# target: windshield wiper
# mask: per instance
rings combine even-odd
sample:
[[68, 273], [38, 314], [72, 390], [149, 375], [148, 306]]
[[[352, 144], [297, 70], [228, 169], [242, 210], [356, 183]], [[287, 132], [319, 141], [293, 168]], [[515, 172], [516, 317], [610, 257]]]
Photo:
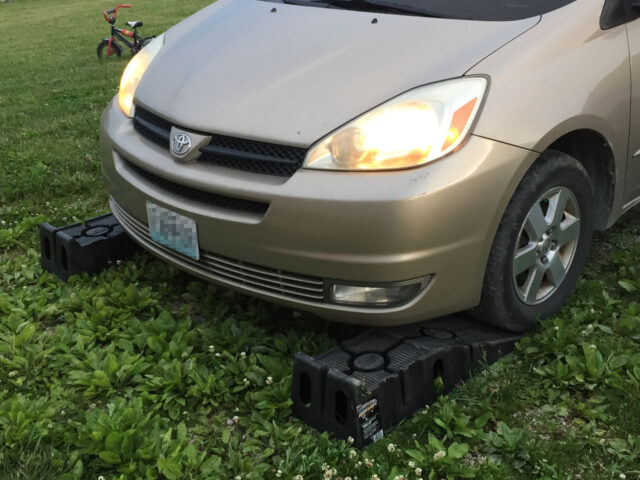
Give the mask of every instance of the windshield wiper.
[[439, 18], [460, 18], [452, 16], [414, 6], [387, 0], [281, 0], [285, 3], [300, 5], [313, 5], [320, 6], [324, 5], [343, 9], [367, 11], [375, 10], [376, 13], [384, 13], [411, 14], [421, 16]]

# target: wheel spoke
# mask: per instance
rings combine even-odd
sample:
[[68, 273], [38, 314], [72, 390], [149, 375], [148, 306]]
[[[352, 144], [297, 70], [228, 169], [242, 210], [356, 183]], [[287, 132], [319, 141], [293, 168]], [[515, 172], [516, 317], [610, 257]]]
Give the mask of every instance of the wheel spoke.
[[538, 265], [532, 271], [527, 280], [525, 287], [524, 296], [527, 302], [532, 303], [536, 301], [539, 290], [545, 273], [545, 269], [542, 266]]
[[551, 218], [550, 225], [555, 227], [560, 225], [563, 218], [566, 206], [569, 199], [569, 195], [567, 190], [565, 188], [561, 188], [556, 195], [554, 195], [549, 204], [549, 210], [547, 213], [547, 218]]
[[537, 259], [536, 246], [537, 246], [535, 242], [530, 242], [529, 244], [517, 251], [513, 262], [513, 266], [514, 274], [518, 275], [523, 272], [530, 269], [535, 266]]
[[548, 276], [550, 281], [555, 287], [559, 286], [565, 275], [566, 269], [561, 260], [560, 255], [556, 252], [551, 259], [548, 266]]
[[580, 234], [580, 218], [574, 218], [567, 222], [566, 222], [564, 226], [560, 226], [554, 236], [556, 241], [558, 242], [558, 247], [561, 247], [569, 243], [578, 239]]
[[524, 226], [526, 230], [529, 235], [531, 240], [535, 241], [541, 238], [542, 236], [548, 228], [548, 224], [547, 223], [541, 207], [539, 203], [538, 203], [533, 206], [528, 215]]

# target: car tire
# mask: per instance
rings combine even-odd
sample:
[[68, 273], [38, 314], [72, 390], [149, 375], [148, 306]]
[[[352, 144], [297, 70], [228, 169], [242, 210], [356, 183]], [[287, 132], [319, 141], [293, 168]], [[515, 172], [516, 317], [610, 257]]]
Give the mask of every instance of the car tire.
[[588, 173], [576, 159], [564, 153], [546, 150], [528, 171], [513, 195], [502, 218], [493, 242], [485, 273], [480, 303], [472, 312], [477, 318], [486, 323], [512, 331], [525, 331], [532, 327], [536, 320], [549, 317], [560, 309], [574, 289], [587, 258], [593, 231], [593, 197], [592, 186]]
[[[99, 44], [97, 48], [97, 55], [100, 59], [104, 56], [108, 56], [107, 53], [108, 51], [109, 39], [103, 39]], [[112, 50], [111, 55], [115, 55], [121, 57], [122, 53], [122, 49], [116, 41], [112, 41]]]

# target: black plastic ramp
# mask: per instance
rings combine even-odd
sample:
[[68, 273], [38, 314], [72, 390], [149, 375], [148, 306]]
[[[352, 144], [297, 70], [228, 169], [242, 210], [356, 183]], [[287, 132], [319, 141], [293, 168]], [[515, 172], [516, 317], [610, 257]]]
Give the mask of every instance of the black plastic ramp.
[[41, 253], [41, 264], [44, 269], [53, 273], [65, 281], [72, 275], [84, 272], [96, 273], [114, 262], [132, 257], [134, 253], [140, 250], [138, 246], [129, 236], [111, 212], [98, 217], [87, 220], [83, 223], [79, 223], [57, 228], [45, 222], [40, 225]]
[[353, 437], [356, 447], [363, 447], [377, 440], [401, 421], [426, 405], [433, 403], [439, 395], [448, 392], [475, 372], [513, 350], [521, 335], [484, 325], [464, 313], [425, 322], [392, 328], [370, 329], [314, 358], [299, 352], [295, 358], [292, 385], [293, 414], [318, 430], [331, 432], [339, 438]]

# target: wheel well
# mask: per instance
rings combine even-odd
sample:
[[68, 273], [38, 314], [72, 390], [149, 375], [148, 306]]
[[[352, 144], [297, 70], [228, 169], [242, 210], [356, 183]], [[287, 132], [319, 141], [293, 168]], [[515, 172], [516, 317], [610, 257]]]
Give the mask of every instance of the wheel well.
[[592, 130], [576, 130], [561, 137], [551, 144], [547, 149], [563, 152], [573, 157], [581, 163], [591, 178], [594, 194], [594, 206], [606, 205], [606, 208], [594, 208], [594, 229], [605, 230], [613, 201], [615, 181], [615, 162], [612, 150], [607, 140], [600, 134]]

